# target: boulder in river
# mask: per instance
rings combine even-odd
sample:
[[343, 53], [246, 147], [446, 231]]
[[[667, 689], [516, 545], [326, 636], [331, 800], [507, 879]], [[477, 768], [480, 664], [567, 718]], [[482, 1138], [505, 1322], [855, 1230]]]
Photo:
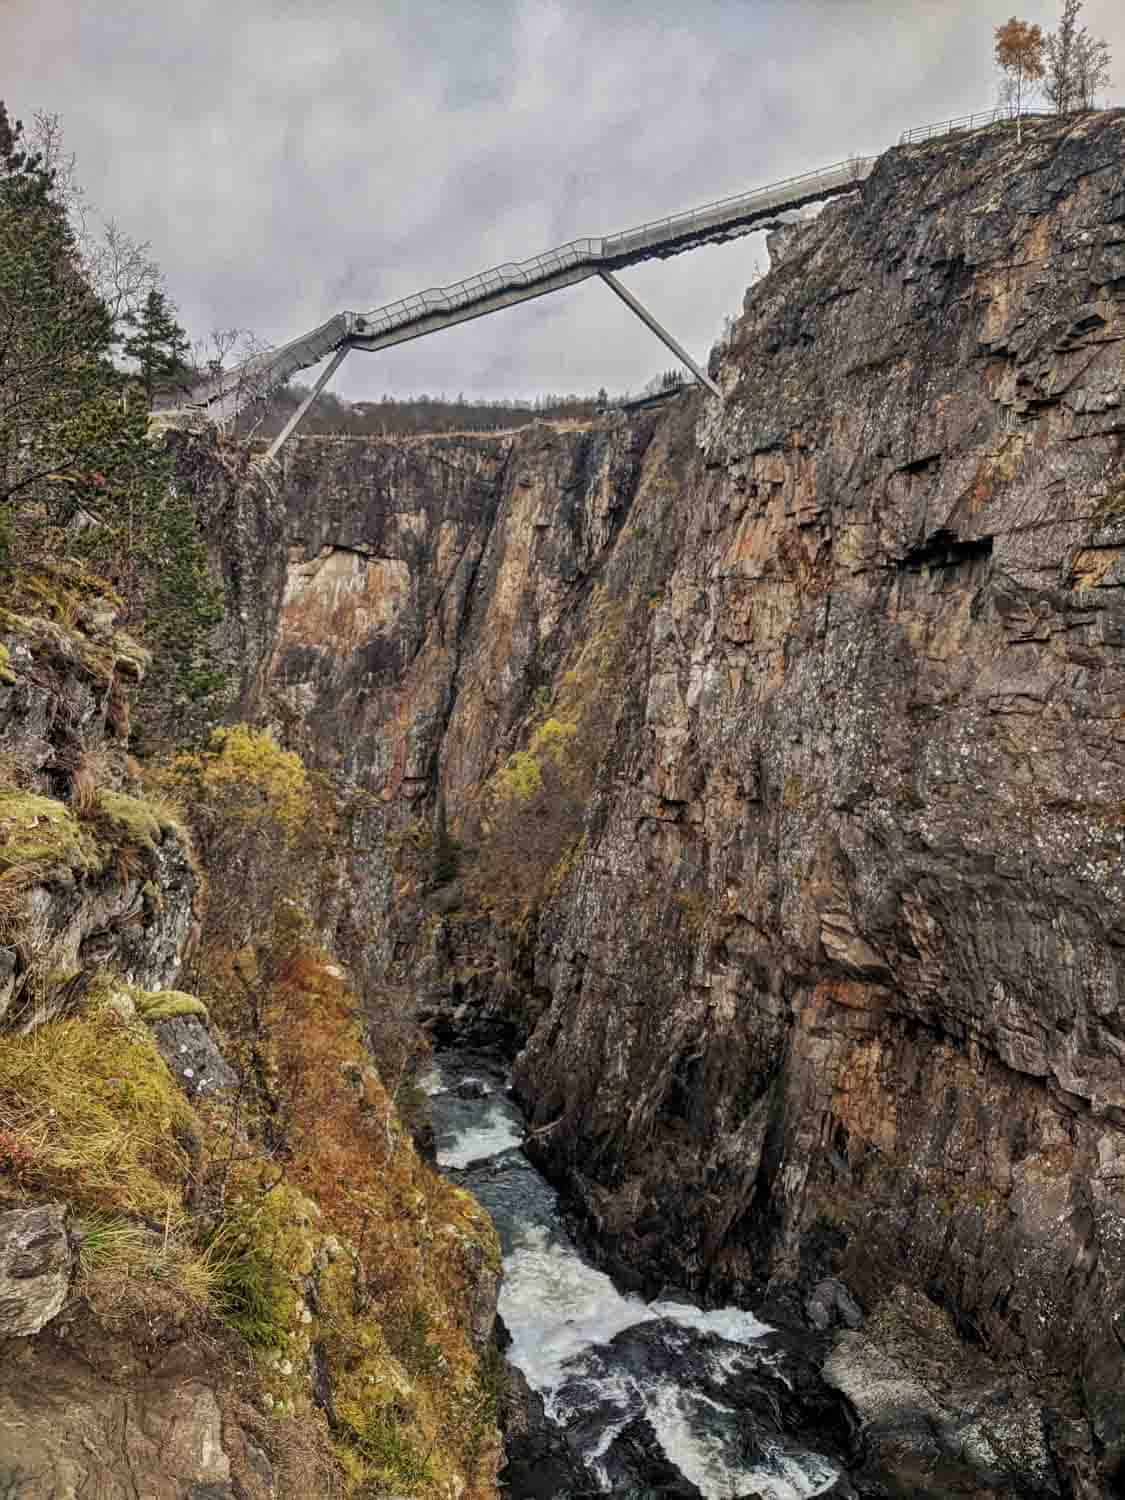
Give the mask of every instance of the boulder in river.
[[628, 1423], [615, 1437], [601, 1459], [602, 1467], [615, 1486], [613, 1494], [634, 1495], [641, 1493], [655, 1494], [670, 1500], [702, 1500], [702, 1491], [684, 1476], [666, 1455], [651, 1421], [645, 1416], [638, 1416]]
[[505, 1433], [505, 1464], [499, 1476], [503, 1494], [510, 1500], [556, 1500], [597, 1490], [594, 1477], [570, 1448], [562, 1430], [547, 1417], [542, 1397], [532, 1389], [519, 1368], [509, 1364], [505, 1392], [499, 1419]]

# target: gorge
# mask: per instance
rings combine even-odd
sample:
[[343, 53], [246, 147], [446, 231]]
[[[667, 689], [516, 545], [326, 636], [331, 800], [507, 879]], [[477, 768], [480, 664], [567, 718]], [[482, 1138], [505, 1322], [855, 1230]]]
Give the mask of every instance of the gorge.
[[[315, 918], [377, 1034], [427, 1032], [443, 1050], [485, 1050], [510, 1070], [531, 1161], [560, 1195], [576, 1238], [625, 1295], [744, 1309], [807, 1348], [808, 1403], [834, 1416], [832, 1493], [874, 1497], [1125, 1495], [1125, 111], [991, 128], [886, 152], [860, 190], [783, 234], [709, 369], [725, 400], [686, 389], [653, 408], [495, 434], [407, 438], [295, 438], [272, 469], [210, 432], [169, 431], [180, 490], [197, 505], [227, 604], [213, 652], [233, 683], [224, 718], [267, 727], [348, 802]], [[376, 1049], [387, 1094], [407, 1100], [407, 1063], [393, 1077]], [[143, 729], [155, 750], [172, 731], [155, 704]], [[197, 1487], [173, 1499], [260, 1493]], [[206, 730], [178, 705], [176, 735]], [[471, 1300], [480, 1335], [484, 1272]], [[425, 1150], [425, 1109], [409, 1118]]]
[[[723, 1298], [762, 1298], [837, 1273], [870, 1313], [897, 1282], [944, 1311], [975, 1348], [1056, 1394], [1054, 1444], [1091, 1495], [1118, 1470], [1122, 1449], [1122, 830], [1122, 298], [1125, 252], [1121, 114], [1029, 127], [1022, 155], [1003, 128], [887, 153], [861, 191], [795, 232], [712, 364], [726, 403], [685, 394], [658, 412], [506, 437], [298, 442], [279, 483], [233, 496], [245, 541], [226, 563], [247, 617], [231, 653], [252, 663], [244, 691], [313, 762], [358, 780], [374, 797], [350, 915], [373, 973], [416, 989], [439, 1034], [507, 1044], [541, 1164], [581, 1207], [608, 1263]], [[431, 826], [440, 794], [451, 829], [485, 851], [460, 881], [428, 895], [404, 831]], [[531, 794], [480, 816], [497, 774], [522, 754]]]

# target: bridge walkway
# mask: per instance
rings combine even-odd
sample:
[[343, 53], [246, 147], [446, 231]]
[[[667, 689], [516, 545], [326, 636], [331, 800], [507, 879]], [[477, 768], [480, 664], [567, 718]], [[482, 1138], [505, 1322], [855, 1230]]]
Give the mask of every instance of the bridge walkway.
[[873, 170], [874, 158], [857, 158], [605, 237], [577, 239], [523, 261], [502, 264], [445, 287], [431, 288], [366, 313], [341, 312], [302, 336], [201, 383], [190, 394], [191, 405], [205, 407], [219, 422], [231, 419], [244, 406], [334, 353], [351, 349], [375, 351], [569, 287], [599, 274], [610, 278], [615, 270], [656, 258], [665, 258], [750, 233], [763, 222], [814, 202], [855, 190]]
[[[574, 285], [599, 275], [715, 394], [722, 395], [704, 371], [616, 278], [615, 271], [653, 258], [665, 258], [748, 234], [781, 215], [857, 189], [872, 173], [877, 157], [854, 156], [844, 161], [605, 237], [577, 239], [523, 261], [505, 263], [449, 285], [426, 290], [365, 313], [342, 312], [298, 338], [200, 382], [191, 393], [190, 404], [223, 423], [253, 401], [264, 397], [302, 371], [332, 356], [310, 393], [270, 448], [273, 458], [351, 349], [377, 351]], [[979, 130], [1010, 119], [1005, 110], [992, 110], [905, 132], [899, 145], [908, 146], [941, 136]]]

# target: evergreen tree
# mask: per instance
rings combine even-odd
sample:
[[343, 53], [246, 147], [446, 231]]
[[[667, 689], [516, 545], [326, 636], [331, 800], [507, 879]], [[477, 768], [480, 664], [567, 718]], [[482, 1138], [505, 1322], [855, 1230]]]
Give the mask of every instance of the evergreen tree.
[[25, 149], [21, 122], [12, 122], [0, 102], [0, 375], [0, 507], [11, 507], [13, 500], [38, 504], [47, 518], [73, 511], [75, 494], [89, 487], [89, 474], [104, 473], [120, 427], [114, 413], [118, 381], [109, 358], [113, 333], [110, 315], [83, 278], [65, 209], [53, 194], [54, 178], [39, 156]]
[[205, 551], [189, 501], [175, 490], [168, 451], [149, 440], [147, 405], [111, 359], [115, 341], [114, 318], [88, 282], [53, 172], [26, 146], [23, 130], [0, 103], [0, 598], [4, 593], [4, 572], [47, 565], [62, 552], [89, 558], [125, 596], [128, 624], [155, 642], [174, 646], [158, 668], [169, 676], [160, 692], [180, 699], [210, 692], [216, 684], [206, 669], [207, 632], [218, 618], [220, 595], [209, 579]]
[[153, 288], [148, 294], [139, 314], [127, 313], [122, 320], [132, 331], [124, 340], [122, 348], [124, 354], [138, 362], [139, 374], [150, 407], [159, 388], [170, 382], [183, 379], [191, 373], [186, 358], [190, 350], [190, 343], [185, 330], [177, 321], [174, 308], [162, 291]]

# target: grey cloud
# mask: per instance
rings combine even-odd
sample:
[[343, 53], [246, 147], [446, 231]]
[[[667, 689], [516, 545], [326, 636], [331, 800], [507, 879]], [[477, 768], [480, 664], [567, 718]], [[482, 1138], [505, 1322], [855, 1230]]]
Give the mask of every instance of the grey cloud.
[[[992, 102], [991, 31], [1017, 0], [986, 16], [977, 0], [645, 0], [288, 0], [195, 0], [170, 8], [119, 0], [0, 0], [0, 54], [10, 60], [5, 94], [23, 114], [37, 107], [60, 111], [93, 201], [152, 244], [192, 331], [237, 324], [282, 341], [345, 306], [359, 310], [586, 233], [603, 233], [892, 142], [904, 127]], [[354, 397], [427, 389], [490, 395], [639, 385], [668, 358], [601, 285], [587, 285], [374, 357], [352, 356], [337, 386]], [[762, 254], [758, 237], [630, 271], [630, 284], [701, 354], [736, 308]], [[1125, 17], [1117, 0], [1088, 0], [1085, 18], [1125, 62]], [[1051, 0], [1017, 5], [1029, 18], [1055, 24]]]

